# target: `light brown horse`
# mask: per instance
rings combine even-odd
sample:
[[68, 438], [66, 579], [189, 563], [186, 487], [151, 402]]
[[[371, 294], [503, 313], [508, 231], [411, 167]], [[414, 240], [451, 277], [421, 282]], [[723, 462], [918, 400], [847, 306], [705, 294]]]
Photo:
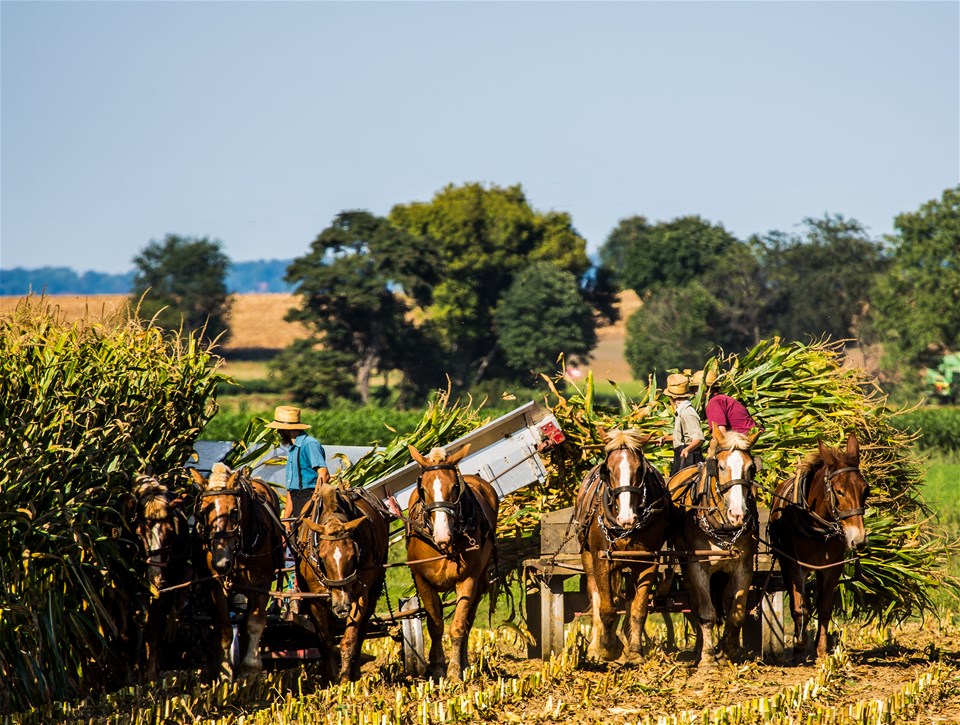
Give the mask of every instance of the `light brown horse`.
[[806, 628], [810, 613], [804, 594], [805, 581], [812, 570], [816, 573], [818, 626], [816, 649], [818, 659], [826, 656], [828, 651], [828, 628], [834, 605], [834, 597], [846, 554], [863, 549], [868, 544], [864, 523], [865, 503], [870, 488], [860, 472], [859, 443], [854, 433], [849, 433], [845, 450], [829, 447], [818, 439], [818, 450], [801, 462], [795, 477], [780, 483], [773, 494], [769, 530], [772, 543], [789, 591], [794, 629], [794, 660], [804, 657], [809, 643]]
[[[715, 667], [717, 663], [740, 655], [740, 634], [747, 610], [747, 601], [753, 575], [758, 542], [758, 520], [753, 485], [757, 464], [749, 452], [759, 435], [759, 430], [750, 436], [731, 431], [724, 433], [712, 425], [712, 436], [706, 460], [703, 464], [681, 470], [670, 479], [668, 486], [674, 504], [682, 515], [682, 525], [673, 538], [673, 546], [679, 552], [684, 585], [689, 595], [692, 611], [699, 625], [696, 658], [701, 668]], [[718, 647], [715, 635], [720, 611], [724, 614], [723, 634]], [[712, 588], [712, 581], [718, 573], [717, 588]], [[713, 592], [722, 587], [716, 599]]]
[[642, 436], [636, 429], [601, 431], [600, 435], [606, 451], [605, 460], [586, 474], [578, 494], [573, 516], [581, 546], [581, 557], [593, 608], [593, 631], [588, 653], [593, 658], [615, 660], [623, 653], [623, 645], [616, 633], [617, 605], [623, 591], [630, 616], [623, 623], [628, 639], [628, 654], [642, 656], [644, 629], [651, 591], [658, 570], [659, 554], [667, 536], [671, 505], [663, 477], [644, 457], [642, 448], [652, 436]]
[[191, 543], [191, 535], [187, 518], [183, 510], [183, 497], [174, 495], [154, 477], [139, 474], [135, 480], [135, 488], [127, 503], [127, 513], [129, 524], [138, 544], [135, 562], [135, 570], [147, 587], [145, 594], [145, 617], [143, 635], [146, 657], [144, 677], [148, 682], [158, 679], [160, 649], [170, 625], [176, 626], [176, 617], [171, 617], [181, 592], [164, 589], [187, 582]]
[[[431, 677], [438, 678], [445, 674], [450, 680], [460, 680], [467, 665], [468, 640], [480, 599], [488, 586], [496, 548], [496, 532], [499, 498], [491, 484], [476, 475], [461, 475], [457, 465], [470, 451], [468, 444], [450, 456], [444, 448], [434, 448], [426, 457], [409, 445], [411, 456], [423, 469], [409, 501], [407, 533], [407, 559], [421, 603], [426, 612], [430, 640], [429, 667]], [[451, 645], [445, 654], [443, 646], [444, 623], [440, 593], [456, 589], [456, 608], [450, 628]]]
[[328, 484], [320, 484], [314, 497], [304, 506], [298, 527], [297, 576], [300, 591], [321, 594], [329, 594], [329, 598], [307, 598], [308, 611], [322, 643], [322, 651], [333, 655], [337, 651], [332, 632], [336, 624], [330, 615], [346, 622], [339, 646], [340, 663], [327, 662], [326, 674], [330, 677], [338, 676], [340, 683], [358, 679], [360, 675], [359, 653], [370, 617], [373, 613], [385, 578], [388, 543], [388, 522], [379, 509], [354, 490], [341, 491]]
[[211, 591], [216, 631], [219, 636], [218, 673], [221, 678], [233, 679], [235, 669], [230, 654], [233, 636], [229, 613], [229, 599], [234, 593], [244, 594], [247, 599], [246, 611], [239, 630], [240, 676], [246, 678], [259, 674], [263, 669], [259, 643], [266, 621], [266, 608], [270, 589], [283, 565], [283, 537], [278, 496], [266, 482], [231, 471], [224, 463], [215, 463], [208, 481], [195, 468], [189, 471], [200, 489], [196, 504], [195, 521], [199, 561], [194, 562], [200, 576], [206, 574], [212, 577]]

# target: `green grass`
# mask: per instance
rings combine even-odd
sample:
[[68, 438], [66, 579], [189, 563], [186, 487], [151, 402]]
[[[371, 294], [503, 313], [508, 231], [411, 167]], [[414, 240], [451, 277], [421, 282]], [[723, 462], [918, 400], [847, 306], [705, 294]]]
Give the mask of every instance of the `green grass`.
[[[960, 454], [932, 455], [928, 462], [928, 468], [922, 493], [927, 504], [936, 515], [932, 525], [936, 527], [941, 527], [947, 537], [954, 540], [960, 538]], [[948, 609], [956, 609], [958, 602], [944, 589], [934, 594], [934, 599], [941, 608]], [[947, 573], [960, 578], [960, 557], [950, 557], [947, 561]]]

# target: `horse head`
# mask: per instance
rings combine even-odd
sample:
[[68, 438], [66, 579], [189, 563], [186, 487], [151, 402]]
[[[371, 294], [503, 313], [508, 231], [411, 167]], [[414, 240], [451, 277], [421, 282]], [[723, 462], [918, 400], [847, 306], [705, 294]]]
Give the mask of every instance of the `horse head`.
[[[319, 569], [316, 573], [320, 581], [330, 592], [332, 610], [337, 617], [343, 619], [349, 615], [353, 601], [354, 584], [358, 582], [358, 577], [361, 566], [361, 548], [353, 536], [357, 528], [366, 521], [364, 516], [349, 521], [347, 514], [342, 511], [336, 489], [328, 484], [321, 484], [318, 489], [321, 511], [318, 524], [309, 528], [316, 534], [315, 543], [311, 548]], [[304, 531], [304, 536], [310, 536], [310, 532]]]
[[751, 436], [732, 431], [723, 432], [715, 424], [711, 424], [712, 439], [706, 464], [708, 479], [716, 481], [716, 488], [723, 501], [723, 511], [725, 522], [734, 527], [742, 527], [748, 514], [748, 502], [753, 498], [753, 481], [759, 466], [757, 461], [750, 455], [750, 449], [759, 436], [759, 431], [755, 431]]
[[653, 434], [642, 435], [637, 429], [615, 429], [608, 431], [600, 427], [599, 433], [607, 454], [605, 460], [601, 466], [600, 473], [606, 484], [603, 490], [602, 500], [606, 516], [610, 521], [615, 520], [619, 528], [630, 529], [636, 526], [639, 519], [639, 514], [646, 505], [646, 490], [643, 484], [643, 476], [648, 466], [641, 449], [651, 438]]
[[457, 465], [469, 453], [470, 445], [466, 444], [455, 453], [449, 455], [444, 448], [433, 448], [427, 456], [422, 455], [412, 444], [408, 446], [411, 456], [421, 466], [422, 471], [417, 483], [417, 493], [431, 529], [434, 541], [441, 551], [447, 551], [452, 547], [454, 526], [460, 518], [460, 500], [466, 487]]
[[209, 479], [205, 478], [195, 469], [190, 469], [191, 475], [201, 491], [197, 499], [197, 506], [195, 514], [196, 530], [203, 546], [208, 567], [214, 575], [227, 576], [233, 572], [237, 558], [241, 551], [244, 499], [243, 488], [237, 471], [232, 471], [224, 463], [214, 463]]
[[161, 589], [168, 585], [168, 569], [185, 558], [187, 549], [186, 540], [189, 533], [186, 521], [179, 507], [183, 498], [174, 498], [167, 488], [152, 476], [138, 475], [135, 480], [135, 487], [130, 502], [133, 530], [139, 543], [139, 554], [145, 565], [147, 582], [153, 595], [157, 595]]
[[848, 550], [858, 551], [866, 546], [867, 540], [863, 517], [865, 510], [865, 503], [870, 488], [860, 472], [859, 442], [852, 431], [848, 437], [845, 450], [831, 448], [818, 439], [819, 452], [823, 462], [823, 502], [818, 501], [826, 510], [827, 517], [839, 523], [842, 528]]

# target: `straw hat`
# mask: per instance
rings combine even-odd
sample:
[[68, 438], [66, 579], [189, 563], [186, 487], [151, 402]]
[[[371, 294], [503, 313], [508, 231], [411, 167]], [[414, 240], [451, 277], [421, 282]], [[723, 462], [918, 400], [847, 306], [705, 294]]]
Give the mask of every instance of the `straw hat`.
[[310, 425], [301, 423], [301, 411], [299, 408], [290, 406], [278, 406], [275, 410], [275, 420], [265, 425], [266, 427], [276, 429], [299, 430], [306, 430], [310, 428]]
[[711, 387], [716, 382], [718, 375], [714, 369], [711, 368], [705, 371], [704, 370], [700, 370], [693, 374], [690, 380], [691, 386], [698, 387], [705, 383], [706, 387]]
[[679, 373], [668, 375], [667, 382], [667, 386], [665, 392], [666, 395], [673, 398], [681, 398], [690, 397], [689, 379], [686, 375]]

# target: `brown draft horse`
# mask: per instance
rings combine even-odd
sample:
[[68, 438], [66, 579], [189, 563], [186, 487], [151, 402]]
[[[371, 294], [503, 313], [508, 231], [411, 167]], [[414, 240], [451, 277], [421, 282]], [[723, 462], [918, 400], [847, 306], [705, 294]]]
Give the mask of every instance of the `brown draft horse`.
[[231, 680], [235, 671], [230, 652], [233, 637], [228, 604], [232, 594], [239, 593], [247, 596], [246, 610], [239, 633], [240, 677], [252, 677], [263, 670], [258, 644], [266, 622], [266, 608], [271, 584], [276, 581], [283, 564], [283, 537], [278, 496], [266, 482], [232, 471], [224, 463], [215, 463], [208, 481], [195, 468], [189, 471], [200, 489], [196, 504], [195, 524], [199, 550], [195, 565], [199, 571], [205, 570], [213, 579], [211, 590], [216, 630], [219, 635], [219, 676]]
[[593, 658], [615, 660], [623, 653], [623, 644], [615, 632], [618, 600], [624, 588], [629, 615], [622, 626], [628, 637], [629, 655], [642, 655], [644, 630], [650, 595], [658, 569], [659, 552], [666, 540], [671, 504], [663, 477], [643, 456], [642, 447], [652, 436], [643, 436], [635, 429], [605, 431], [599, 430], [606, 453], [605, 460], [586, 474], [578, 494], [573, 516], [581, 546], [581, 558], [593, 607], [593, 631], [588, 653]]
[[[305, 504], [298, 526], [297, 577], [300, 591], [321, 594], [329, 593], [329, 598], [307, 598], [309, 613], [325, 651], [334, 654], [336, 649], [331, 633], [332, 625], [331, 614], [346, 623], [340, 643], [339, 681], [346, 682], [360, 677], [359, 653], [369, 620], [374, 611], [385, 577], [388, 545], [388, 521], [377, 507], [356, 489], [341, 491], [328, 484], [318, 486], [314, 497]], [[336, 669], [335, 663], [327, 662], [327, 674], [332, 680]]]
[[828, 628], [833, 609], [835, 591], [840, 578], [846, 553], [859, 551], [868, 544], [864, 524], [865, 502], [870, 490], [860, 471], [859, 443], [854, 433], [849, 433], [845, 450], [829, 447], [818, 439], [818, 450], [802, 461], [794, 478], [781, 482], [773, 494], [769, 530], [772, 543], [789, 591], [794, 629], [794, 660], [804, 657], [809, 642], [805, 625], [809, 618], [809, 609], [804, 596], [805, 581], [811, 570], [816, 572], [818, 627], [816, 652], [819, 659], [828, 653]]
[[[457, 465], [470, 451], [468, 444], [450, 456], [444, 448], [435, 448], [425, 457], [412, 446], [408, 446], [411, 456], [423, 468], [409, 501], [407, 531], [407, 559], [421, 603], [425, 610], [431, 642], [429, 664], [431, 677], [438, 678], [444, 674], [451, 680], [460, 680], [467, 665], [468, 640], [479, 602], [490, 581], [490, 566], [496, 551], [496, 532], [499, 498], [491, 484], [476, 475], [461, 475]], [[444, 623], [440, 593], [456, 589], [456, 609], [450, 629], [451, 646], [445, 654], [443, 646]]]
[[129, 525], [137, 541], [136, 570], [148, 587], [143, 634], [146, 656], [144, 679], [154, 682], [158, 677], [161, 644], [171, 624], [176, 625], [176, 618], [171, 618], [175, 604], [180, 598], [180, 592], [166, 589], [187, 582], [191, 542], [191, 535], [187, 518], [182, 508], [183, 498], [175, 496], [154, 477], [139, 474], [135, 480], [135, 488], [128, 502]]
[[[752, 580], [758, 543], [758, 519], [753, 484], [758, 465], [749, 452], [759, 435], [759, 430], [750, 436], [731, 431], [725, 433], [712, 426], [712, 438], [705, 463], [681, 470], [670, 479], [668, 486], [673, 502], [682, 515], [682, 526], [673, 539], [673, 547], [681, 552], [681, 567], [684, 583], [690, 597], [691, 607], [699, 625], [696, 658], [701, 668], [715, 667], [717, 663], [740, 654], [740, 634], [747, 610], [747, 599]], [[723, 633], [718, 648], [715, 636], [719, 610], [725, 614]], [[724, 588], [715, 601], [710, 581], [718, 573], [723, 575], [716, 582]]]

